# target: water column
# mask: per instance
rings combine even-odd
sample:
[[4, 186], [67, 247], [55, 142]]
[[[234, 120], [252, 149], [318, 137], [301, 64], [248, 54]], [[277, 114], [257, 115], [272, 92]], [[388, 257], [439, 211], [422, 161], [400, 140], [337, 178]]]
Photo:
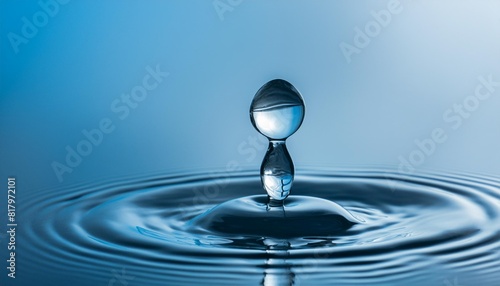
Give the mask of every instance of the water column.
[[250, 111], [250, 116], [253, 126], [263, 135], [269, 139], [269, 146], [261, 166], [260, 172], [262, 184], [269, 197], [269, 205], [282, 205], [284, 200], [289, 196], [293, 181], [294, 175], [294, 165], [286, 147], [286, 139], [298, 130], [303, 121], [305, 111], [305, 107], [303, 99], [300, 93], [287, 81], [280, 79], [276, 79], [268, 82], [258, 90], [251, 104]]

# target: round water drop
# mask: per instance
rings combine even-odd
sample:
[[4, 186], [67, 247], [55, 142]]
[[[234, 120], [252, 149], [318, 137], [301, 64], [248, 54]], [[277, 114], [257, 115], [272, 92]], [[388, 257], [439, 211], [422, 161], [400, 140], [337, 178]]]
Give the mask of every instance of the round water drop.
[[263, 186], [271, 200], [272, 203], [279, 203], [286, 199], [290, 192], [294, 176], [294, 166], [285, 144], [285, 140], [299, 129], [303, 121], [305, 110], [304, 102], [302, 97], [298, 91], [287, 81], [279, 79], [275, 79], [267, 83], [258, 90], [251, 104], [250, 111], [251, 122], [256, 129], [270, 140], [268, 149], [262, 163], [260, 173]]
[[251, 104], [250, 111], [250, 115], [252, 123], [259, 132], [271, 140], [284, 140], [297, 131], [302, 123], [304, 117], [305, 109], [304, 102], [299, 92], [287, 81], [279, 79], [275, 79], [267, 83], [258, 90]]

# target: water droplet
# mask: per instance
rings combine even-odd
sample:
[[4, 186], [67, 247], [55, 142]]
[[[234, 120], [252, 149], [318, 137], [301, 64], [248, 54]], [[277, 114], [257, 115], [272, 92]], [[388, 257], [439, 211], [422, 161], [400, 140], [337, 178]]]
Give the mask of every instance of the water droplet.
[[291, 84], [284, 80], [276, 79], [267, 83], [258, 90], [251, 104], [250, 111], [250, 115], [252, 123], [259, 132], [271, 140], [284, 140], [297, 131], [302, 123], [304, 117], [305, 109], [304, 102], [301, 95]]
[[291, 84], [284, 80], [276, 79], [267, 83], [258, 90], [252, 102], [250, 109], [251, 122], [256, 129], [270, 140], [269, 146], [261, 166], [260, 174], [263, 186], [271, 200], [272, 203], [281, 202], [289, 195], [294, 176], [294, 166], [285, 144], [285, 140], [299, 129], [303, 121], [305, 110], [304, 102], [301, 95]]

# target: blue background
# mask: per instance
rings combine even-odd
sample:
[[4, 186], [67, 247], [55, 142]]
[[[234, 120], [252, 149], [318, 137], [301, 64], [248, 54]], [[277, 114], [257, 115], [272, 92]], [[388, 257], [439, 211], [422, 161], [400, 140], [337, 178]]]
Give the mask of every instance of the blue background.
[[[495, 174], [500, 173], [500, 88], [486, 100], [455, 130], [442, 117], [444, 112], [474, 93], [480, 75], [500, 81], [500, 3], [496, 1], [401, 1], [401, 13], [391, 15], [391, 20], [349, 64], [339, 46], [343, 42], [353, 45], [356, 27], [363, 29], [373, 18], [370, 12], [386, 9], [388, 1], [234, 1], [233, 6], [219, 17], [212, 1], [74, 1], [59, 6], [59, 11], [25, 44], [20, 44], [17, 54], [8, 37], [9, 33], [22, 34], [23, 16], [30, 20], [41, 8], [36, 1], [0, 1], [1, 26], [0, 169], [2, 177], [16, 176], [22, 192], [33, 192], [42, 188], [146, 173], [198, 169], [226, 169], [227, 164], [257, 170], [266, 149], [250, 123], [248, 109], [255, 92], [266, 82], [274, 78], [285, 78], [300, 90], [306, 102], [306, 117], [301, 129], [288, 140], [288, 146], [296, 167], [386, 164], [397, 168], [401, 156], [407, 157], [417, 148], [414, 141], [429, 138], [433, 129], [442, 128], [448, 137], [417, 169], [443, 169]], [[116, 128], [70, 173], [65, 173], [59, 181], [51, 165], [54, 161], [65, 164], [66, 146], [74, 148], [83, 140], [82, 130], [97, 128], [102, 118], [110, 118]], [[123, 121], [111, 109], [111, 103], [141, 83], [148, 66], [157, 67], [170, 74]]]

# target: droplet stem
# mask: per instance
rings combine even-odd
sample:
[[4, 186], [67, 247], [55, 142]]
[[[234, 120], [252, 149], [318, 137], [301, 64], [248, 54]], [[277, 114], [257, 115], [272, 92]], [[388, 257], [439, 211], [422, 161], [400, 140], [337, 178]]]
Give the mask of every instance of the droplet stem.
[[289, 154], [284, 140], [271, 140], [267, 151], [262, 163], [260, 173], [263, 186], [270, 198], [277, 201], [283, 201], [290, 193], [294, 177], [294, 166], [291, 158]]
[[269, 197], [268, 206], [268, 210], [272, 208], [280, 208], [284, 207], [284, 200], [278, 200], [274, 199], [271, 197]]

